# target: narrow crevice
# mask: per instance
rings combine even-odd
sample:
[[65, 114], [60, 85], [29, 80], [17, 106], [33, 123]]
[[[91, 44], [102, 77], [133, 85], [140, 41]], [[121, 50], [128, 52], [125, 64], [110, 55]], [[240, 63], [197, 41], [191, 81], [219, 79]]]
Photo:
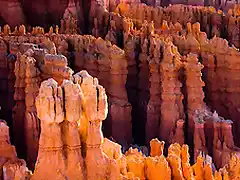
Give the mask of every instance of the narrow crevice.
[[68, 42], [67, 41], [68, 45], [68, 51], [67, 49], [68, 53], [68, 67], [69, 67], [74, 70], [75, 64], [75, 52], [74, 45], [72, 43]]
[[218, 64], [217, 66], [217, 59], [215, 55], [214, 57], [214, 66], [215, 64], [214, 68], [214, 72], [216, 72]]
[[188, 95], [186, 81], [185, 69], [181, 67], [180, 72], [182, 78], [180, 80], [182, 83], [181, 91], [184, 97], [182, 101], [184, 109], [185, 119], [184, 133], [185, 135], [185, 141], [189, 146], [189, 152], [191, 159], [190, 157], [190, 161], [192, 164], [194, 160], [193, 157], [194, 152], [193, 145], [194, 145], [193, 140], [193, 131], [191, 132], [189, 132], [189, 125], [188, 108]]
[[[103, 121], [102, 128], [103, 133], [104, 137], [108, 138], [112, 138], [112, 120], [110, 111], [111, 109], [110, 100], [109, 102], [110, 98], [108, 98], [107, 99], [108, 107], [108, 111], [107, 115], [106, 120]], [[108, 97], [111, 95], [106, 92], [107, 96]]]
[[98, 87], [96, 87], [96, 91], [97, 97], [96, 96], [97, 100], [97, 111], [99, 111], [99, 91]]
[[86, 34], [90, 33], [88, 32], [90, 27], [89, 21], [89, 17], [91, 8], [91, 0], [87, 0], [86, 2], [86, 0], [82, 0], [82, 4], [81, 2], [83, 8], [84, 24], [84, 28], [82, 28], [82, 32], [85, 34]]
[[[206, 85], [202, 87], [202, 89], [204, 93], [204, 100], [203, 98], [204, 103], [208, 105], [208, 99], [209, 99], [207, 91], [208, 87], [207, 86], [207, 75], [208, 71], [207, 73], [208, 69], [207, 71], [208, 68], [204, 66], [205, 67], [201, 70], [202, 76], [201, 75], [202, 79], [202, 80], [205, 84]], [[200, 63], [203, 64], [203, 59], [201, 55], [199, 55], [198, 58]]]
[[[147, 107], [150, 95], [149, 96], [149, 91], [145, 92], [142, 88], [141, 90], [141, 81], [145, 81], [140, 76], [140, 63], [139, 56], [141, 51], [140, 40], [141, 39], [139, 39], [134, 51], [135, 51], [136, 71], [136, 75], [135, 79], [136, 83], [135, 92], [136, 94], [133, 96], [136, 98], [133, 102], [132, 100], [133, 103], [129, 102], [132, 104], [132, 134], [134, 141], [133, 143], [139, 145], [139, 146], [144, 145], [145, 145], [145, 140], [146, 136], [145, 131], [145, 127], [147, 119]], [[149, 72], [145, 79], [149, 84]], [[130, 100], [133, 97], [129, 97]]]
[[[56, 98], [57, 94], [54, 94], [58, 92], [54, 92], [54, 89], [51, 85], [52, 91], [52, 96], [54, 100], [54, 109], [55, 117], [57, 113], [56, 106], [57, 106], [56, 103], [57, 102]], [[48, 102], [51, 103], [53, 102]], [[63, 97], [65, 97], [64, 95]], [[50, 106], [51, 106], [51, 105], [50, 104]], [[51, 109], [50, 108], [50, 110], [51, 110]], [[64, 112], [65, 112], [65, 111], [64, 110]]]
[[119, 32], [117, 32], [117, 46], [122, 49], [124, 48], [124, 44], [123, 40], [124, 40], [123, 32], [121, 31]]
[[[65, 93], [65, 89], [62, 87], [61, 86], [62, 90], [62, 95], [63, 99], [62, 100], [63, 102], [62, 107], [63, 105], [62, 109], [63, 107], [64, 116], [65, 116], [66, 116], [66, 112], [65, 114], [66, 110], [66, 105], [65, 98], [66, 100], [65, 95], [66, 97]], [[66, 118], [66, 117], [63, 117], [65, 118]]]

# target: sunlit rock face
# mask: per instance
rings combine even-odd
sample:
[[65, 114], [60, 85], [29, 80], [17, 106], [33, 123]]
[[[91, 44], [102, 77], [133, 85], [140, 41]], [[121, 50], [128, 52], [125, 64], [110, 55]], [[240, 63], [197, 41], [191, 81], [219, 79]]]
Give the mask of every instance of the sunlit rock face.
[[[13, 146], [10, 142], [9, 129], [5, 121], [0, 121], [0, 175], [4, 180], [19, 179], [69, 179], [100, 180], [104, 179], [117, 180], [193, 179], [239, 179], [239, 173], [239, 120], [239, 62], [240, 52], [234, 46], [239, 47], [239, 9], [237, 5], [227, 13], [212, 7], [181, 5], [173, 5], [166, 7], [155, 7], [170, 2], [145, 0], [145, 5], [138, 1], [71, 1], [45, 1], [27, 2], [29, 6], [24, 6], [25, 2], [8, 1], [8, 5], [1, 1], [6, 8], [1, 11], [2, 20], [10, 23], [0, 28], [0, 118], [6, 119], [11, 131]], [[26, 29], [25, 25], [14, 27], [18, 23], [42, 25]], [[187, 4], [197, 4], [202, 2], [188, 1]], [[12, 19], [14, 11], [18, 17]], [[28, 169], [34, 170], [32, 175]]]
[[226, 12], [236, 4], [235, 2], [231, 1], [220, 1], [222, 2], [214, 1], [207, 1], [205, 2], [201, 0], [186, 1], [176, 0], [169, 1], [165, 0], [91, 0], [87, 1], [83, 0], [54, 0], [44, 1], [38, 0], [34, 1], [28, 0], [12, 0], [8, 1], [2, 0], [0, 1], [1, 9], [0, 17], [1, 23], [7, 23], [13, 28], [17, 25], [23, 24], [27, 24], [31, 26], [35, 26], [40, 25], [46, 27], [59, 24], [60, 20], [63, 16], [65, 9], [71, 4], [75, 3], [76, 7], [82, 11], [80, 18], [86, 19], [85, 20], [84, 26], [88, 26], [87, 23], [89, 20], [89, 12], [98, 9], [98, 6], [109, 11], [114, 11], [118, 4], [122, 2], [123, 3], [134, 4], [145, 3], [154, 7], [161, 6], [167, 6], [170, 4], [184, 4], [197, 6], [210, 5], [217, 8], [220, 8]]
[[[227, 166], [220, 170], [212, 173], [211, 166], [212, 161], [207, 157], [200, 155], [197, 156], [195, 165], [191, 166], [189, 162], [188, 146], [176, 143], [169, 145], [167, 158], [163, 155], [164, 143], [154, 139], [150, 142], [151, 146], [151, 156], [147, 157], [137, 150], [131, 148], [123, 155], [118, 144], [114, 143], [107, 139], [103, 139], [103, 135], [101, 130], [102, 122], [107, 116], [107, 98], [104, 88], [98, 84], [98, 80], [89, 75], [86, 71], [81, 71], [74, 75], [73, 81], [69, 80], [64, 81], [60, 87], [54, 79], [49, 79], [42, 82], [36, 101], [36, 106], [39, 119], [41, 119], [41, 125], [42, 129], [39, 142], [39, 146], [38, 159], [36, 163], [35, 170], [31, 179], [43, 179], [51, 177], [61, 179], [69, 178], [67, 179], [84, 179], [85, 176], [88, 180], [97, 179], [156, 179], [184, 179], [201, 179], [213, 177], [224, 176], [229, 178], [239, 176], [234, 169], [239, 163], [239, 158], [235, 155], [229, 155], [228, 161], [225, 156], [221, 155], [222, 161], [225, 160], [225, 165], [230, 163], [230, 169], [226, 169]], [[227, 125], [223, 125], [224, 129], [225, 134], [230, 126], [231, 121], [226, 121]], [[232, 140], [226, 139], [226, 146], [233, 148]], [[217, 120], [216, 112], [213, 116], [214, 120]], [[204, 126], [198, 125], [198, 130]], [[96, 167], [100, 171], [93, 171]], [[198, 132], [200, 137], [202, 133]], [[220, 151], [222, 154], [226, 151]]]

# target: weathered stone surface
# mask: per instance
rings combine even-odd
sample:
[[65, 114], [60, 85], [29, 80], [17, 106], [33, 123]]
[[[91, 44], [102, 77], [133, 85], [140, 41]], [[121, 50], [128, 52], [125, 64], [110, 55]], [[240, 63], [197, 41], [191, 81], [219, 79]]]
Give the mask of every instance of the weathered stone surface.
[[163, 155], [164, 146], [165, 142], [163, 141], [161, 142], [157, 139], [152, 139], [150, 142], [151, 151], [150, 154], [151, 157], [159, 156]]
[[[226, 14], [211, 7], [176, 5], [165, 7], [151, 7], [131, 1], [123, 2], [115, 9], [118, 2], [101, 1], [79, 2], [70, 1], [59, 3], [59, 11], [51, 14], [62, 12], [63, 16], [60, 28], [53, 26], [49, 28], [35, 27], [27, 31], [24, 25], [11, 29], [9, 25], [5, 25], [1, 34], [0, 82], [1, 116], [6, 117], [13, 115], [13, 128], [17, 150], [21, 156], [27, 152], [26, 159], [29, 167], [33, 169], [39, 143], [38, 160], [33, 178], [38, 179], [42, 173], [47, 178], [56, 179], [56, 168], [63, 173], [60, 179], [82, 179], [86, 177], [90, 179], [154, 179], [158, 178], [169, 179], [208, 179], [237, 178], [238, 159], [233, 154], [239, 155], [239, 149], [236, 145], [239, 123], [237, 119], [239, 114], [238, 87], [239, 51], [227, 44], [239, 46], [239, 17], [239, 10], [237, 6]], [[40, 92], [39, 96], [55, 105], [50, 107], [42, 106], [44, 112], [39, 115], [43, 120], [41, 127], [38, 121], [35, 105], [35, 99], [38, 94], [40, 82], [49, 78], [54, 78], [49, 81], [49, 92]], [[139, 144], [148, 144], [151, 139], [158, 137], [165, 142], [154, 139], [150, 144], [152, 157], [145, 157], [148, 153], [145, 148], [140, 147], [141, 153], [136, 149], [130, 149], [125, 155], [121, 153], [121, 146], [103, 138], [102, 126], [107, 137], [111, 136], [123, 145], [124, 151], [131, 142]], [[26, 166], [23, 161], [10, 162], [3, 167], [7, 178], [25, 177]], [[52, 167], [54, 174], [49, 175], [49, 171], [42, 164], [45, 156], [49, 159], [59, 156], [57, 167]], [[79, 35], [78, 27], [84, 32], [90, 32], [97, 37], [105, 37], [105, 39]], [[225, 119], [210, 111], [206, 104], [212, 109], [216, 109], [223, 117], [233, 119], [233, 122]], [[44, 3], [36, 2], [36, 7], [41, 5], [42, 9], [35, 11], [41, 16], [43, 12]], [[50, 121], [60, 118], [60, 122], [43, 123], [48, 113]], [[163, 147], [165, 143], [168, 148], [168, 157], [163, 156]], [[196, 165], [189, 166], [189, 151]], [[218, 171], [213, 170], [211, 156], [218, 169], [224, 167]], [[73, 70], [86, 70], [73, 75]], [[51, 138], [50, 132], [54, 132], [58, 137]], [[51, 21], [42, 16], [40, 21]], [[60, 22], [60, 18], [55, 15], [54, 19]], [[43, 131], [39, 142], [40, 128]], [[161, 2], [147, 2], [154, 5]], [[45, 159], [50, 167], [54, 165]], [[50, 3], [49, 9], [55, 9]], [[107, 12], [111, 7], [114, 12]], [[19, 19], [24, 19], [18, 12]], [[106, 123], [102, 124], [102, 120], [107, 119]], [[189, 149], [184, 142], [191, 145]], [[6, 118], [10, 123], [12, 118]], [[229, 42], [220, 38], [225, 37]], [[109, 97], [107, 103], [106, 93]], [[43, 33], [47, 29], [48, 33]]]
[[14, 179], [29, 179], [31, 174], [27, 168], [26, 166], [26, 162], [17, 158], [17, 154], [14, 146], [11, 145], [10, 140], [9, 132], [9, 128], [4, 120], [0, 120], [0, 143], [1, 141], [0, 152], [1, 156], [0, 161], [0, 166], [1, 172], [0, 177], [7, 180]]
[[47, 80], [49, 81], [44, 81], [41, 85], [36, 101], [36, 105], [38, 117], [41, 121], [41, 132], [39, 142], [39, 148], [37, 161], [35, 166], [35, 170], [32, 179], [45, 179], [50, 177], [53, 178], [63, 179], [66, 175], [66, 171], [65, 158], [63, 152], [63, 138], [61, 134], [61, 128], [60, 123], [64, 121], [63, 104], [62, 99], [63, 101], [63, 96], [61, 88], [58, 87], [57, 82], [52, 79]]
[[[75, 65], [76, 65], [75, 70], [81, 70], [86, 69], [90, 75], [98, 77], [100, 83], [104, 85], [109, 95], [109, 115], [107, 125], [109, 128], [110, 132], [105, 132], [116, 139], [117, 139], [120, 144], [125, 144], [125, 142], [130, 143], [132, 134], [131, 131], [131, 106], [128, 101], [127, 93], [125, 87], [127, 79], [127, 60], [125, 57], [125, 53], [116, 46], [109, 43], [100, 38], [95, 39], [91, 36], [79, 36], [75, 41], [76, 56]], [[124, 135], [121, 133], [125, 133]]]

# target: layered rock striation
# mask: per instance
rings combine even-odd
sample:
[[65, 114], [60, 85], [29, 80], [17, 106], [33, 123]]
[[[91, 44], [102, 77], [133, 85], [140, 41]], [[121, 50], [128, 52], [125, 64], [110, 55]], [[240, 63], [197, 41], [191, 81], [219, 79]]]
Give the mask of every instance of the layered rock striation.
[[[9, 25], [4, 25], [0, 41], [0, 79], [1, 115], [9, 121], [13, 131], [13, 140], [19, 156], [25, 158], [29, 167], [35, 170], [32, 179], [159, 179], [236, 179], [239, 175], [237, 170], [239, 165], [238, 118], [239, 113], [238, 94], [238, 64], [239, 50], [229, 45], [239, 46], [239, 10], [237, 6], [225, 14], [210, 7], [175, 5], [164, 8], [160, 7], [152, 7], [130, 1], [120, 3], [111, 1], [93, 1], [81, 3], [70, 1], [60, 3], [58, 14], [65, 5], [66, 9], [61, 21], [57, 16], [52, 17], [60, 26], [51, 26], [46, 34], [47, 28], [35, 27], [27, 31], [24, 25], [11, 29]], [[16, 158], [3, 165], [4, 179], [20, 179], [27, 176], [26, 163]], [[121, 146], [103, 137], [103, 134], [122, 145], [124, 152], [131, 143], [151, 146], [150, 157], [145, 147], [140, 150], [130, 148], [124, 155], [121, 151]], [[77, 35], [88, 31], [95, 35]], [[42, 18], [43, 23], [53, 20]], [[18, 9], [19, 18], [24, 19]], [[161, 2], [147, 2], [155, 5]], [[7, 147], [9, 142], [1, 144]], [[217, 172], [213, 166], [212, 162], [216, 165]], [[54, 8], [49, 4], [49, 9]], [[12, 3], [19, 6], [17, 2]]]

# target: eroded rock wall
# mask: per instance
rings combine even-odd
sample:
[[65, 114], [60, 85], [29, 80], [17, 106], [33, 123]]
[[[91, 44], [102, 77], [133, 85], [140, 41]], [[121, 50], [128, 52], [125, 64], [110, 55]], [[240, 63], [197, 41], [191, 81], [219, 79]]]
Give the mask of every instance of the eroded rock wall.
[[[201, 78], [202, 68], [206, 84], [205, 93], [207, 92], [206, 101], [211, 109], [216, 109], [222, 116], [233, 119], [234, 135], [238, 134], [238, 125], [237, 82], [238, 50], [228, 46], [227, 41], [218, 37], [227, 38], [231, 44], [238, 46], [238, 18], [236, 9], [230, 11], [226, 16], [220, 11], [210, 8], [177, 5], [166, 8], [159, 8], [149, 7], [141, 4], [137, 5], [120, 3], [115, 13], [110, 13], [104, 10], [105, 2], [99, 2], [91, 1], [91, 9], [89, 19], [90, 25], [84, 28], [97, 37], [106, 35], [105, 40], [91, 36], [80, 36], [77, 26], [87, 22], [77, 16], [82, 13], [76, 2], [70, 1], [61, 21], [61, 27], [50, 28], [48, 33], [44, 33], [44, 29], [40, 27], [34, 27], [31, 33], [26, 33], [25, 26], [16, 27], [12, 33], [9, 26], [4, 26], [2, 36], [1, 47], [3, 56], [1, 69], [7, 69], [8, 78], [4, 74], [0, 82], [8, 79], [8, 89], [2, 87], [1, 94], [9, 99], [8, 103], [3, 103], [3, 113], [9, 114], [13, 106], [13, 122], [15, 141], [18, 147], [23, 146], [19, 150], [21, 155], [27, 151], [27, 159], [30, 169], [34, 166], [39, 144], [38, 160], [33, 178], [38, 179], [43, 174], [53, 178], [60, 174], [52, 174], [41, 164], [46, 154], [52, 158], [59, 156], [59, 166], [53, 167], [53, 171], [61, 171], [60, 179], [76, 177], [80, 179], [86, 176], [90, 179], [107, 179], [132, 178], [149, 179], [157, 177], [182, 179], [187, 177], [199, 179], [221, 179], [223, 174], [227, 177], [229, 172], [232, 178], [239, 176], [233, 173], [234, 167], [238, 160], [233, 154], [239, 151], [233, 140], [231, 121], [219, 117], [209, 111], [203, 100], [204, 92], [202, 88], [204, 84]], [[151, 139], [156, 137], [166, 141], [168, 156], [164, 158], [162, 144], [156, 141], [160, 149], [153, 154], [162, 158], [146, 160], [146, 157], [135, 149], [131, 149], [124, 155], [119, 152], [119, 146], [103, 138], [101, 130], [102, 124], [97, 115], [100, 105], [104, 106], [100, 120], [106, 119], [107, 108], [109, 112], [105, 129], [107, 136], [111, 136], [122, 144], [128, 146], [133, 141], [132, 137], [136, 138], [135, 143], [148, 143]], [[180, 149], [184, 147], [187, 152], [184, 142], [191, 144], [189, 151], [196, 164], [190, 168], [188, 154], [182, 163]], [[42, 108], [43, 101], [50, 101], [49, 117], [38, 115], [36, 111]], [[207, 154], [213, 155], [213, 161], [219, 169], [230, 162], [232, 169], [228, 166], [212, 174], [210, 166], [212, 162]], [[157, 174], [155, 167], [151, 166], [151, 161], [157, 162], [165, 167], [166, 174]], [[105, 106], [107, 101], [104, 90], [92, 76], [96, 76], [106, 89], [109, 106]], [[82, 119], [77, 115], [84, 113], [83, 122], [73, 120], [69, 112], [77, 112], [74, 119]], [[98, 164], [102, 164], [101, 169], [95, 174], [90, 173]], [[73, 72], [71, 68], [78, 71], [85, 68], [88, 72], [82, 71], [72, 76]], [[53, 140], [50, 136], [48, 131], [54, 132], [58, 138]], [[92, 106], [85, 109], [82, 107], [94, 101]], [[37, 95], [41, 99], [35, 107], [35, 101]], [[70, 108], [70, 101], [76, 104], [75, 109]], [[99, 161], [92, 160], [93, 154], [98, 157]], [[81, 105], [73, 101], [81, 98]], [[111, 148], [118, 152], [114, 156]], [[179, 16], [174, 15], [177, 7]], [[215, 132], [210, 132], [208, 128], [213, 128]], [[42, 132], [40, 136], [40, 125], [40, 117]], [[71, 135], [77, 138], [71, 141]], [[197, 21], [201, 23], [201, 28], [199, 23], [190, 24]], [[75, 162], [70, 161], [74, 156]], [[226, 68], [230, 74], [226, 75]], [[39, 89], [44, 89], [39, 94]], [[82, 165], [85, 161], [86, 168]], [[234, 59], [230, 63], [228, 59]], [[90, 98], [89, 92], [93, 94]], [[129, 13], [130, 8], [133, 13]], [[201, 32], [200, 28], [206, 32]], [[176, 142], [180, 144], [171, 144]]]
[[[147, 157], [137, 150], [131, 148], [126, 152], [124, 157], [121, 153], [118, 145], [108, 140], [103, 138], [101, 131], [101, 121], [107, 117], [107, 97], [103, 87], [98, 84], [98, 80], [92, 77], [85, 71], [81, 71], [73, 76], [74, 82], [65, 80], [60, 87], [55, 80], [51, 79], [42, 82], [39, 94], [36, 101], [38, 116], [41, 120], [42, 128], [39, 144], [39, 151], [38, 160], [32, 179], [47, 178], [52, 176], [53, 178], [58, 177], [62, 179], [65, 177], [71, 178], [71, 174], [75, 171], [75, 177], [81, 179], [85, 172], [87, 179], [154, 179], [158, 178], [169, 179], [181, 179], [188, 178], [197, 179], [222, 178], [223, 176], [231, 179], [239, 176], [234, 169], [238, 163], [238, 158], [234, 154], [228, 161], [231, 165], [227, 166], [213, 174], [211, 170], [211, 160], [207, 157], [199, 155], [194, 165], [190, 166], [189, 161], [188, 146], [175, 143], [168, 148], [168, 155], [166, 158], [163, 154], [164, 143], [155, 139], [151, 141], [151, 156]], [[45, 168], [48, 162], [43, 163], [46, 157], [51, 158], [53, 162], [58, 162], [54, 167], [51, 162], [48, 167], [54, 168], [53, 172]], [[205, 114], [205, 117], [219, 118], [215, 112], [214, 114]], [[79, 166], [70, 166], [73, 162], [70, 158], [74, 157]], [[76, 154], [76, 151], [71, 151], [71, 146], [75, 143], [75, 149], [81, 154]], [[222, 125], [224, 133], [229, 126]], [[93, 171], [92, 168], [99, 167], [100, 171]], [[86, 162], [86, 166], [81, 166], [82, 162]], [[61, 176], [55, 173], [56, 171], [61, 172]], [[74, 106], [67, 105], [70, 101]], [[230, 139], [227, 144], [230, 145], [232, 141]], [[97, 160], [91, 157], [98, 156]], [[65, 149], [63, 144], [68, 144]], [[58, 156], [58, 161], [53, 157]], [[55, 105], [51, 105], [48, 103], [55, 103]], [[70, 134], [74, 133], [74, 136], [69, 136]], [[63, 163], [68, 160], [70, 163]], [[47, 102], [49, 106], [43, 104]], [[61, 135], [61, 131], [66, 132]], [[97, 166], [101, 163], [101, 167]], [[53, 135], [53, 128], [55, 133]]]

